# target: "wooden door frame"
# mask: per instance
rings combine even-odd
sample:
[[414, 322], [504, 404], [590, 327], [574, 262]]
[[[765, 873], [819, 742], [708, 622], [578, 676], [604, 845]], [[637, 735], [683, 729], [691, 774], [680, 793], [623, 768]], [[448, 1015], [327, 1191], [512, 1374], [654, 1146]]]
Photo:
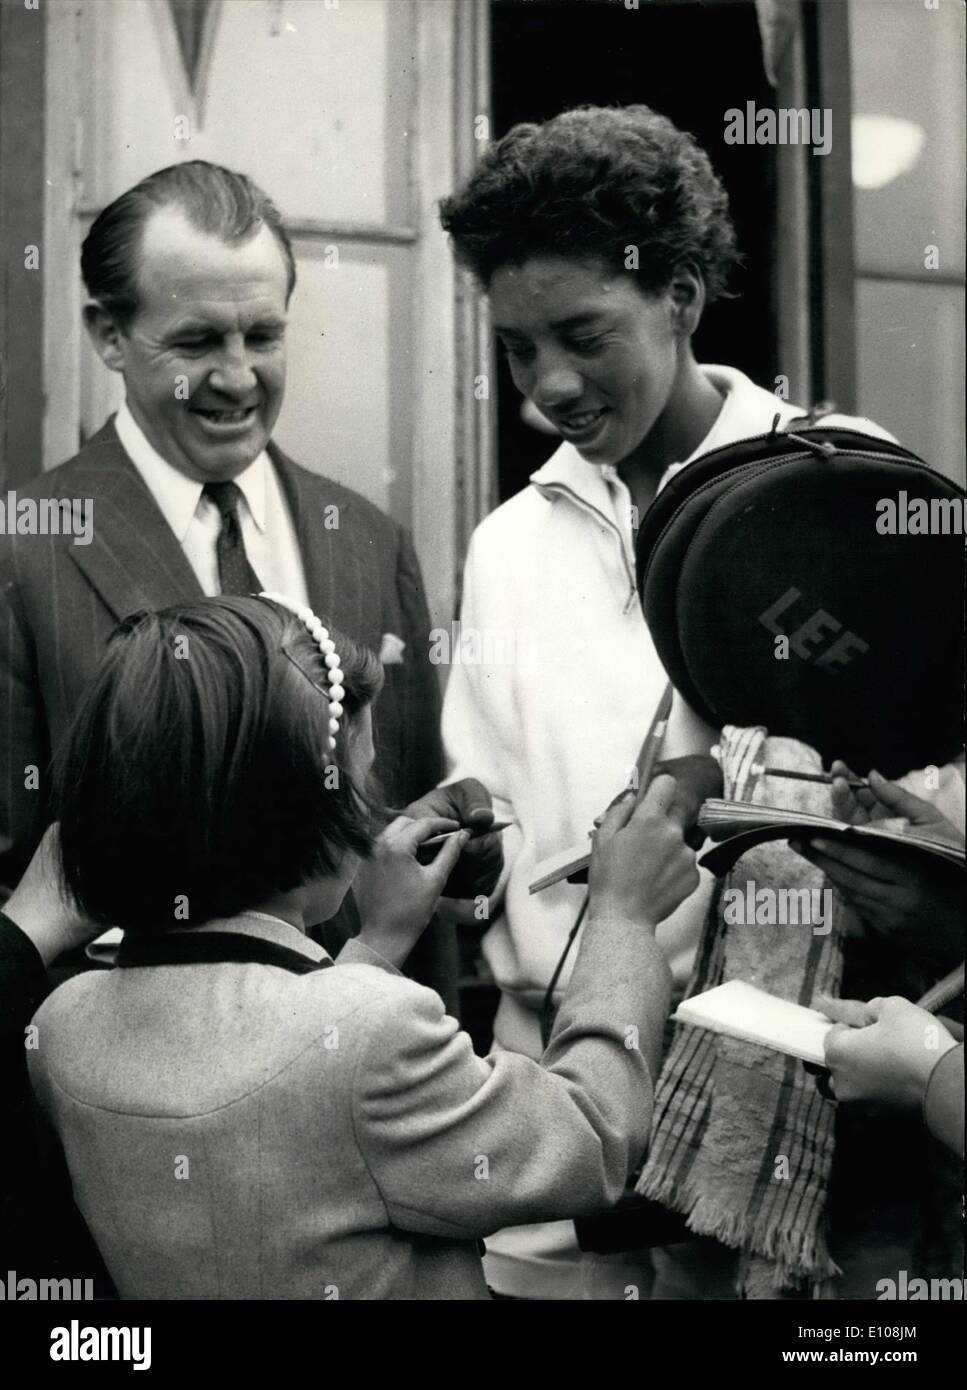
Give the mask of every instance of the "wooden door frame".
[[[495, 377], [486, 303], [467, 273], [456, 268], [448, 251], [442, 256], [443, 238], [438, 219], [438, 202], [470, 174], [484, 144], [474, 136], [480, 131], [479, 118], [490, 124], [490, 0], [417, 0], [419, 70], [415, 183], [417, 194], [418, 263], [414, 283], [417, 349], [412, 530], [424, 573], [434, 627], [447, 624], [457, 611], [466, 549], [473, 529], [497, 503], [493, 384]], [[447, 131], [432, 128], [443, 86], [450, 117]], [[474, 386], [483, 377], [491, 388], [480, 400]]]
[[[44, 6], [28, 9], [21, 0], [0, 0], [0, 253], [3, 268], [0, 277], [0, 475], [3, 487], [12, 487], [42, 470], [42, 424], [45, 396], [43, 353], [44, 301], [51, 256], [44, 234], [45, 183], [44, 178], [45, 102], [47, 13]], [[36, 248], [36, 267], [27, 266], [34, 256], [27, 248]]]
[[774, 268], [778, 325], [778, 370], [789, 378], [791, 398], [806, 406], [831, 399], [840, 411], [851, 413], [856, 409], [855, 289], [851, 134], [852, 94], [848, 4], [826, 5], [814, 0], [802, 0], [797, 27], [780, 66], [776, 105], [787, 109], [816, 108], [833, 112], [830, 153], [816, 157], [808, 146], [787, 147], [778, 163], [778, 213]]

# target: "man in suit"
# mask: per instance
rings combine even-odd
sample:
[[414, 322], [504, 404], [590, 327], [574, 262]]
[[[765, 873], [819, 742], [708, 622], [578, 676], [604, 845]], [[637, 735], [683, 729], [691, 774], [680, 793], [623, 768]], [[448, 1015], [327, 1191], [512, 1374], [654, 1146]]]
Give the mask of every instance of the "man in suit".
[[[191, 161], [156, 172], [112, 202], [96, 219], [84, 243], [81, 266], [90, 301], [84, 311], [86, 329], [103, 363], [124, 377], [126, 402], [76, 456], [20, 490], [18, 501], [55, 499], [65, 531], [67, 515], [78, 521], [71, 535], [16, 534], [9, 515], [0, 543], [0, 678], [6, 734], [0, 768], [0, 882], [9, 891], [22, 873], [47, 822], [47, 772], [111, 630], [129, 612], [216, 593], [276, 590], [299, 600], [387, 658], [385, 687], [376, 711], [377, 767], [389, 804], [404, 807], [442, 775], [437, 677], [429, 662], [428, 615], [419, 566], [408, 535], [362, 496], [294, 463], [270, 441], [285, 396], [285, 313], [296, 279], [293, 253], [277, 209], [247, 177], [202, 161]], [[455, 1004], [455, 951], [449, 939], [430, 932], [418, 974]], [[490, 801], [477, 784], [458, 787], [446, 798], [467, 823], [470, 806]]]

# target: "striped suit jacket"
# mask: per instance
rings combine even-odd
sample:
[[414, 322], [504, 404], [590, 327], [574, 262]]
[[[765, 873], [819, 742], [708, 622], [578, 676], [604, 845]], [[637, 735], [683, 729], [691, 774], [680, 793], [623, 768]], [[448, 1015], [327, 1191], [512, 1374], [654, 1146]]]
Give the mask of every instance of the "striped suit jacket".
[[[64, 737], [110, 632], [121, 618], [141, 607], [157, 608], [203, 596], [196, 576], [145, 484], [119, 442], [112, 417], [75, 457], [18, 489], [17, 497], [81, 499], [94, 508], [91, 544], [76, 544], [70, 535], [13, 535], [10, 516], [0, 543], [0, 879], [4, 899], [21, 874], [47, 822], [50, 759]], [[301, 467], [269, 445], [298, 534], [310, 605], [345, 633], [379, 651], [383, 634], [392, 633], [404, 641], [403, 662], [385, 667], [386, 682], [374, 713], [377, 765], [390, 805], [403, 806], [435, 784], [443, 774], [437, 674], [429, 662], [429, 619], [418, 561], [406, 531], [358, 494]], [[326, 528], [326, 508], [338, 506], [338, 529]]]

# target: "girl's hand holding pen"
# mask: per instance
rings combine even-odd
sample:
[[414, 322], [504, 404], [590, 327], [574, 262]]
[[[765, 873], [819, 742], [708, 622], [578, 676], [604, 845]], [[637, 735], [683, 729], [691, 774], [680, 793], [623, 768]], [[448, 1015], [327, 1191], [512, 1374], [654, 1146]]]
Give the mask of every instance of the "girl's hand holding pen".
[[[363, 926], [358, 938], [395, 964], [400, 966], [410, 953], [430, 920], [447, 880], [471, 832], [459, 829], [453, 820], [439, 817], [410, 818], [398, 815], [377, 839], [372, 858], [361, 863], [354, 884], [354, 891]], [[430, 836], [454, 830], [460, 831], [446, 842], [430, 865], [421, 865], [416, 857], [419, 845]]]
[[[705, 839], [705, 833], [696, 828], [697, 816], [705, 800], [722, 795], [722, 775], [720, 765], [710, 755], [702, 754], [663, 760], [654, 765], [655, 774], [665, 774], [674, 781], [674, 790], [668, 811], [675, 815], [682, 826], [686, 842], [691, 848], [700, 849]], [[606, 811], [596, 818], [595, 826], [600, 825], [608, 811], [627, 795], [627, 788], [613, 799]]]
[[694, 852], [687, 847], [683, 834], [683, 819], [687, 813], [679, 799], [674, 778], [661, 774], [653, 780], [642, 800], [636, 803], [632, 790], [611, 805], [595, 831], [589, 878], [589, 910], [592, 917], [609, 915], [632, 920], [654, 927], [667, 918], [698, 887], [699, 877]]
[[493, 831], [494, 815], [490, 793], [478, 780], [468, 778], [436, 787], [405, 808], [402, 814], [412, 818], [429, 816], [446, 817], [454, 823], [450, 828], [467, 828], [471, 834], [445, 888], [445, 898], [467, 899], [482, 895], [489, 896], [497, 884], [503, 865], [503, 855], [500, 834]]

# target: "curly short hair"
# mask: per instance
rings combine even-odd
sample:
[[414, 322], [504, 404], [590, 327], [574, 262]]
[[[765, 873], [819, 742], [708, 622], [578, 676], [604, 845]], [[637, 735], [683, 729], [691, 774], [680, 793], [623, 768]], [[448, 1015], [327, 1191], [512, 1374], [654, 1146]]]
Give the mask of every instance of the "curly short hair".
[[[520, 264], [537, 253], [599, 259], [617, 271], [632, 274], [644, 290], [653, 293], [668, 287], [677, 269], [688, 263], [702, 274], [708, 302], [725, 294], [728, 275], [738, 258], [726, 192], [706, 154], [693, 137], [644, 104], [610, 108], [584, 106], [560, 114], [542, 124], [519, 124], [487, 150], [465, 187], [441, 203], [441, 221], [458, 258], [486, 288], [498, 268]], [[631, 246], [638, 249], [638, 266], [632, 272], [626, 262]]]
[[113, 633], [55, 770], [55, 805], [60, 821], [62, 879], [70, 896], [93, 921], [134, 931], [162, 930], [235, 915], [272, 895], [334, 872], [346, 851], [368, 857], [380, 817], [369, 789], [355, 784], [349, 758], [360, 711], [378, 695], [383, 673], [375, 653], [333, 630], [344, 676], [343, 721], [334, 753], [329, 751], [328, 677], [322, 654], [300, 619], [270, 599], [224, 596], [133, 614]]

